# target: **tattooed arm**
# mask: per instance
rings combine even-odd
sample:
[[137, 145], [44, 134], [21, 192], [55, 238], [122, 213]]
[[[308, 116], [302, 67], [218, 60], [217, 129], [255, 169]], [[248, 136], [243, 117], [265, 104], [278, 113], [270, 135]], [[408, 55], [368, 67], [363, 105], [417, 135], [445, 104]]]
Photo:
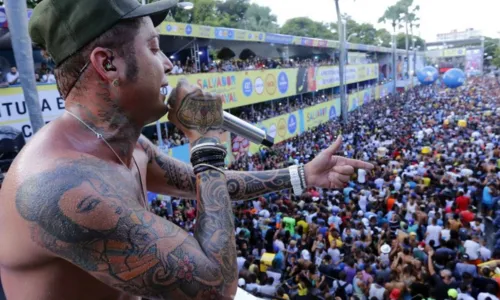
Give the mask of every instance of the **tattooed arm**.
[[158, 299], [194, 299], [231, 298], [235, 295], [237, 275], [236, 252], [231, 207], [224, 174], [213, 170], [200, 173], [196, 179], [198, 204], [197, 229], [193, 237], [173, 224], [148, 212], [138, 205], [141, 192], [136, 180], [130, 173], [92, 157], [80, 157], [54, 163], [55, 167], [38, 173], [22, 182], [16, 194], [16, 206], [19, 213], [30, 225], [33, 241], [54, 255], [76, 265], [101, 281], [117, 289], [139, 296]]
[[[153, 192], [186, 198], [195, 199], [196, 195], [195, 178], [191, 165], [185, 163], [170, 157], [162, 152], [145, 137], [141, 136], [139, 139], [139, 143], [146, 153], [148, 157], [147, 184], [148, 190]], [[227, 183], [229, 194], [233, 200], [250, 199], [263, 194], [284, 189], [291, 188], [290, 176], [288, 169], [281, 169], [277, 170], [251, 172], [226, 171]]]

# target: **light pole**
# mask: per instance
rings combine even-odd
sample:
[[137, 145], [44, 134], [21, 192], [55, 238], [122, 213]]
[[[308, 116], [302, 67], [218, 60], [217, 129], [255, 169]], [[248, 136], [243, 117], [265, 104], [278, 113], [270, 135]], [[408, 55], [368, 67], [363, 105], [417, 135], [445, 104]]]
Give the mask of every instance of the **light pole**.
[[347, 118], [348, 108], [346, 96], [345, 78], [344, 76], [345, 70], [346, 48], [345, 29], [345, 25], [344, 21], [341, 16], [339, 6], [339, 1], [335, 0], [336, 10], [337, 14], [337, 18], [339, 37], [340, 55], [339, 64], [339, 83], [340, 93], [341, 107], [342, 121], [345, 126], [347, 123]]
[[481, 63], [481, 74], [485, 73], [484, 72], [484, 43], [485, 39], [484, 36], [481, 36], [481, 58], [482, 56]]
[[393, 98], [396, 94], [396, 84], [397, 80], [396, 63], [396, 35], [395, 32], [392, 36], [392, 68], [393, 86], [392, 90]]
[[7, 18], [9, 22], [9, 29], [11, 34], [12, 46], [17, 67], [19, 71], [19, 77], [29, 115], [33, 133], [35, 133], [44, 126], [44, 122], [38, 97], [33, 59], [32, 43], [28, 31], [27, 5], [26, 1], [12, 0], [7, 0], [5, 4], [6, 8]]
[[[159, 120], [157, 120], [156, 123], [156, 128], [158, 140], [158, 145], [160, 149], [165, 150], [164, 147], [163, 136], [162, 138], [161, 124]], [[184, 2], [179, 2], [177, 5], [177, 7], [185, 10], [189, 10], [193, 8], [194, 6], [194, 4], [190, 2], [182, 1]], [[146, 4], [146, 0], [142, 0], [142, 5], [144, 5]], [[167, 138], [168, 136], [168, 129], [165, 125], [165, 127], [167, 134]]]

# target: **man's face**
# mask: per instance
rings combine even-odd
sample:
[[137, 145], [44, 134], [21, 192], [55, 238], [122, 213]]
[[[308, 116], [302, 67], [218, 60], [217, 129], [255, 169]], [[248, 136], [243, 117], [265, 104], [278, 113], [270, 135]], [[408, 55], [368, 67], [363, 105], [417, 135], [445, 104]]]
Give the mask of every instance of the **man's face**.
[[18, 73], [17, 72], [17, 68], [16, 67], [12, 67], [11, 69], [11, 73], [14, 74]]
[[160, 88], [168, 83], [166, 74], [172, 67], [172, 63], [160, 49], [159, 40], [159, 36], [150, 18], [144, 18], [135, 38], [133, 46], [137, 63], [137, 75], [133, 81], [126, 80], [120, 84], [120, 96], [124, 110], [129, 113], [135, 121], [147, 124], [157, 120], [167, 113], [167, 106], [165, 102], [165, 96], [160, 93]]

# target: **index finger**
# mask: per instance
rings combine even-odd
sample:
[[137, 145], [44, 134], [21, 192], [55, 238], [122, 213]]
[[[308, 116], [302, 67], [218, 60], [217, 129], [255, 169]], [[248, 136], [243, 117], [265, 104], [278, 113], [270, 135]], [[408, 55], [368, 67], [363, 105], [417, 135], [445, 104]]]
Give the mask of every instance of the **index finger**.
[[370, 163], [359, 160], [351, 159], [346, 159], [345, 164], [349, 165], [357, 169], [361, 169], [370, 170], [374, 169], [374, 165]]

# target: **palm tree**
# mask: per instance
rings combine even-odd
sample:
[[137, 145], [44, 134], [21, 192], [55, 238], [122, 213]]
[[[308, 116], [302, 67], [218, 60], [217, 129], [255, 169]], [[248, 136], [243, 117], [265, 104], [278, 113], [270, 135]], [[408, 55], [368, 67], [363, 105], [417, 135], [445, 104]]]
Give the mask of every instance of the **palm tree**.
[[[412, 22], [415, 22], [417, 18], [416, 13], [419, 9], [420, 8], [417, 4], [412, 10], [411, 7], [413, 4], [413, 0], [400, 0], [397, 4], [400, 8], [402, 12], [403, 16], [405, 31], [405, 43], [407, 62], [408, 60], [407, 67], [407, 73], [409, 74], [410, 65], [409, 64], [409, 40], [408, 29], [412, 26]], [[413, 40], [413, 35], [411, 32], [412, 38]], [[402, 27], [401, 25], [400, 28]]]
[[419, 28], [420, 26], [419, 22], [420, 20], [421, 19], [416, 16], [415, 12], [419, 10], [419, 6], [416, 6], [414, 10], [407, 16], [407, 20], [409, 24], [410, 28], [410, 35], [412, 39], [412, 48], [414, 52], [413, 67], [413, 72], [412, 77], [415, 76], [416, 70], [416, 54], [415, 43], [416, 39], [413, 33], [413, 29], [414, 27]]

